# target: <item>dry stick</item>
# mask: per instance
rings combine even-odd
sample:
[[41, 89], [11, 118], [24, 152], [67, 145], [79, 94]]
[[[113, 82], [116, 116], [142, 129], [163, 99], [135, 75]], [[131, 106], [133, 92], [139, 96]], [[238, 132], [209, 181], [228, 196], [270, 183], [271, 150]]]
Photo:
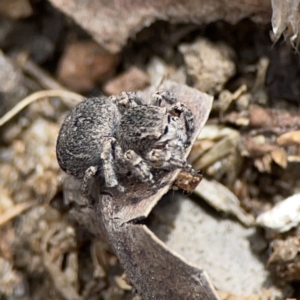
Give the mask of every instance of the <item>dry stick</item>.
[[66, 88], [53, 78], [44, 70], [34, 63], [31, 59], [27, 58], [25, 62], [21, 66], [24, 72], [25, 72], [35, 79], [43, 88], [48, 89], [66, 89]]
[[37, 81], [40, 86], [44, 89], [66, 89], [67, 91], [67, 88], [57, 81], [48, 73], [33, 61], [30, 58], [27, 52], [22, 51], [16, 55], [13, 59], [16, 65], [21, 69], [22, 69], [23, 73], [27, 73], [30, 77]]
[[10, 209], [1, 215], [0, 216], [0, 226], [4, 225], [6, 223], [15, 217], [19, 215], [26, 210], [27, 210], [32, 207], [38, 203], [37, 201], [28, 201], [30, 202], [21, 203], [14, 206]]
[[[39, 91], [32, 94], [26, 97], [22, 100], [15, 106], [3, 116], [0, 119], [0, 127], [10, 120], [13, 117], [27, 106], [32, 103], [40, 99], [42, 99], [46, 97], [60, 97], [64, 102], [64, 98], [68, 98], [68, 99], [72, 100], [73, 104], [76, 104], [80, 102], [84, 99], [84, 97], [76, 93], [71, 92], [66, 90], [42, 90], [44, 91]], [[71, 104], [68, 100], [67, 105]]]

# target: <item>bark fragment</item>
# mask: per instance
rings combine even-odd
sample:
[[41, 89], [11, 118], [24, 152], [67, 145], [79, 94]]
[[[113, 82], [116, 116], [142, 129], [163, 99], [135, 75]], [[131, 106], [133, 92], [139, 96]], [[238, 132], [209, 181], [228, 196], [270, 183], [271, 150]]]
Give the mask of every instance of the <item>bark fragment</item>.
[[220, 20], [224, 20], [231, 23], [235, 23], [242, 19], [250, 16], [259, 21], [269, 22], [271, 15], [271, 4], [269, 0], [224, 1], [216, 0], [211, 1], [199, 0], [178, 1], [168, 0], [158, 1], [152, 0], [146, 2], [142, 0], [134, 1], [128, 1], [116, 0], [112, 1], [98, 0], [89, 1], [73, 0], [49, 0], [52, 4], [72, 18], [88, 32], [92, 35], [95, 40], [102, 46], [111, 52], [119, 52], [126, 42], [128, 38], [133, 36], [143, 28], [148, 26], [158, 20], [166, 20], [175, 23], [193, 23], [204, 24]]
[[[171, 187], [180, 170], [170, 171], [160, 171], [155, 174], [155, 179], [159, 186], [157, 191], [152, 190], [148, 185], [127, 179], [120, 183], [126, 188], [127, 193], [122, 193], [114, 189], [104, 189], [96, 179], [93, 188], [94, 199], [98, 199], [85, 213], [89, 213], [90, 226], [94, 227], [93, 232], [100, 236], [106, 236], [124, 268], [126, 273], [142, 298], [146, 300], [151, 299], [219, 299], [210, 280], [204, 271], [188, 262], [170, 249], [161, 241], [145, 226], [137, 223], [138, 221], [146, 218], [152, 209], [161, 198]], [[189, 107], [194, 114], [196, 131], [193, 136], [193, 142], [207, 120], [212, 104], [212, 97], [195, 90], [184, 85], [180, 85], [167, 81], [160, 86], [159, 90], [170, 90], [176, 97], [180, 101]], [[190, 151], [190, 146], [186, 154]]]

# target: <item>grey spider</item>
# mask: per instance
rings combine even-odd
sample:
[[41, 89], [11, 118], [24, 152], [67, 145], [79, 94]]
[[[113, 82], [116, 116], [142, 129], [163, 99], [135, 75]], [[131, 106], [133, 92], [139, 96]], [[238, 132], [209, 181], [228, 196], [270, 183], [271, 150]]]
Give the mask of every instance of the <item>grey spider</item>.
[[[129, 172], [142, 182], [146, 182], [155, 185], [152, 173], [152, 169], [164, 169], [169, 170], [177, 168], [191, 170], [191, 166], [187, 162], [184, 156], [185, 149], [190, 142], [191, 136], [194, 130], [193, 114], [186, 106], [177, 101], [169, 91], [155, 93], [147, 104], [133, 92], [121, 93], [119, 97], [101, 97], [86, 99], [80, 103], [71, 111], [62, 124], [57, 141], [56, 153], [60, 167], [67, 173], [82, 181], [81, 189], [84, 195], [88, 197], [90, 179], [97, 174], [104, 179], [106, 187], [117, 187], [120, 191], [124, 190], [117, 179]], [[169, 108], [162, 106], [163, 100], [171, 104]]]

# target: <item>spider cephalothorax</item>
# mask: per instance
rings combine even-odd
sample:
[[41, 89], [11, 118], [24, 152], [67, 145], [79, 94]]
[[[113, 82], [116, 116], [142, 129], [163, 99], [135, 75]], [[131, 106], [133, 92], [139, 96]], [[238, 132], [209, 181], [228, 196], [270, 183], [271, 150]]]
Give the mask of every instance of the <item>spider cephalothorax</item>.
[[[118, 97], [102, 97], [86, 99], [75, 107], [65, 119], [60, 130], [57, 142], [57, 156], [59, 164], [64, 171], [78, 179], [82, 180], [82, 189], [84, 194], [88, 194], [88, 185], [92, 176], [98, 175], [104, 178], [105, 186], [110, 187], [118, 187], [122, 190], [117, 178], [129, 171], [142, 182], [147, 182], [154, 186], [152, 170], [156, 168], [163, 169], [172, 169], [177, 168], [192, 169], [187, 163], [184, 155], [186, 146], [189, 145], [191, 136], [194, 130], [193, 115], [187, 107], [177, 101], [170, 92], [157, 92], [152, 96], [149, 104], [144, 103], [135, 93], [123, 93]], [[167, 107], [162, 106], [164, 100], [171, 105]]]

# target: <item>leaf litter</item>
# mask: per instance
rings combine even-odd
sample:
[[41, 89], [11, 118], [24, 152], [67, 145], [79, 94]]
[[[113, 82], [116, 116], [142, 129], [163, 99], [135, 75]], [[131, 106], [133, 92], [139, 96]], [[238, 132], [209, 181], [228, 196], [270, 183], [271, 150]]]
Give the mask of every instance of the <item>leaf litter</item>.
[[[65, 299], [147, 299], [154, 295], [159, 299], [196, 299], [205, 291], [207, 299], [283, 299], [299, 296], [299, 223], [297, 202], [299, 197], [299, 116], [298, 57], [287, 43], [279, 42], [273, 46], [269, 37], [272, 3], [274, 40], [279, 40], [282, 33], [295, 49], [298, 45], [298, 1], [264, 1], [258, 6], [254, 0], [240, 4], [232, 0], [224, 7], [218, 7], [218, 1], [205, 2], [197, 8], [184, 11], [175, 6], [171, 14], [166, 13], [167, 2], [147, 7], [148, 15], [138, 6], [124, 10], [121, 4], [98, 11], [109, 13], [103, 18], [93, 18], [95, 8], [91, 2], [78, 9], [63, 5], [63, 1], [51, 1], [80, 25], [84, 30], [72, 24], [55, 8], [18, 0], [19, 11], [4, 10], [6, 14], [0, 16], [1, 27], [0, 34], [2, 81], [0, 108], [1, 114], [0, 183], [1, 189], [0, 212], [0, 293], [3, 298]], [[147, 95], [162, 82], [179, 95], [180, 101], [195, 101], [200, 94], [207, 100], [211, 97], [198, 91], [211, 93], [215, 98], [208, 123], [196, 138], [188, 160], [201, 172], [197, 178], [175, 172], [162, 179], [166, 186], [154, 196], [142, 185], [136, 187], [136, 204], [116, 193], [112, 199], [95, 191], [99, 200], [91, 208], [78, 193], [78, 183], [66, 178], [56, 162], [54, 148], [59, 127], [65, 114], [83, 96], [67, 91], [64, 85], [75, 91], [83, 91], [86, 96], [98, 95], [102, 92], [116, 94], [123, 90], [144, 90], [140, 95]], [[101, 55], [112, 58], [104, 76], [94, 64], [93, 72], [87, 72], [90, 62], [101, 61]], [[195, 105], [193, 108], [201, 129], [211, 108]], [[94, 46], [94, 55], [89, 46], [81, 48], [83, 55], [72, 61], [68, 49], [73, 44]], [[115, 30], [118, 8], [127, 13], [122, 31]], [[42, 29], [32, 21], [32, 17], [42, 22]], [[180, 192], [171, 192], [160, 201], [170, 187]], [[239, 21], [249, 15], [255, 22]], [[84, 29], [101, 45], [96, 46]], [[58, 69], [66, 65], [67, 74]], [[80, 66], [72, 72], [73, 62]], [[230, 25], [221, 21], [225, 15]], [[103, 25], [93, 26], [101, 19]], [[127, 21], [128, 11], [134, 12]], [[56, 24], [50, 31], [48, 24]], [[101, 0], [97, 5], [106, 6]], [[190, 195], [197, 184], [196, 192]]]

